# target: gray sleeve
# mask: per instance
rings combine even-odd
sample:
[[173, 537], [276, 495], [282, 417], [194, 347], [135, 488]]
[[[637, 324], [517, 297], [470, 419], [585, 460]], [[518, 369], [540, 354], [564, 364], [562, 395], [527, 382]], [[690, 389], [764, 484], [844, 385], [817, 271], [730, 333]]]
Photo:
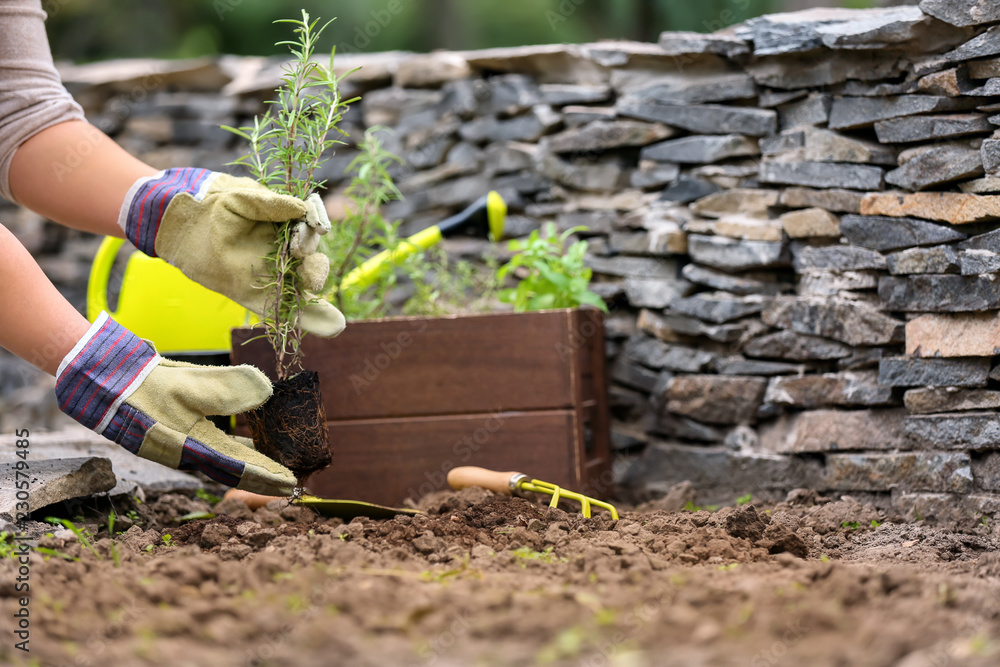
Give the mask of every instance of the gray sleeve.
[[0, 195], [13, 201], [8, 182], [9, 169], [14, 154], [20, 145], [40, 131], [63, 121], [84, 118], [83, 111], [63, 86], [54, 65], [44, 25], [45, 16], [40, 0], [1, 0], [0, 5]]

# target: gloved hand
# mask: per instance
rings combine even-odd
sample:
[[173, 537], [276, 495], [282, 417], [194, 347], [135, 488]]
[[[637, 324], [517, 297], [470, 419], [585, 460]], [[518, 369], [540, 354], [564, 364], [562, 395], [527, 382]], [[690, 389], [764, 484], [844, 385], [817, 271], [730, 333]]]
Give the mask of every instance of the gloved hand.
[[208, 367], [162, 359], [150, 344], [134, 335], [102, 312], [90, 329], [62, 361], [56, 375], [56, 394], [61, 410], [84, 425], [139, 456], [179, 470], [198, 470], [222, 484], [266, 495], [290, 496], [297, 482], [293, 472], [255, 450], [251, 440], [230, 438], [206, 419], [206, 415], [228, 415], [252, 409], [264, 403], [272, 393], [271, 383], [263, 373], [252, 366]]
[[[275, 240], [273, 223], [291, 223], [297, 225], [293, 243], [293, 254], [303, 259], [301, 273], [307, 287], [314, 291], [321, 289], [329, 270], [328, 259], [316, 251], [318, 236], [330, 230], [330, 223], [318, 195], [304, 201], [291, 196], [277, 194], [253, 180], [195, 168], [179, 168], [163, 171], [152, 177], [140, 179], [130, 188], [121, 209], [118, 222], [131, 242], [150, 257], [161, 257], [182, 271], [186, 276], [210, 289], [222, 293], [260, 316], [264, 308], [267, 291], [260, 288], [261, 278], [267, 275], [264, 257], [273, 251]], [[303, 306], [301, 320], [304, 331], [330, 338], [340, 333], [345, 325], [344, 317], [331, 303], [320, 300]]]

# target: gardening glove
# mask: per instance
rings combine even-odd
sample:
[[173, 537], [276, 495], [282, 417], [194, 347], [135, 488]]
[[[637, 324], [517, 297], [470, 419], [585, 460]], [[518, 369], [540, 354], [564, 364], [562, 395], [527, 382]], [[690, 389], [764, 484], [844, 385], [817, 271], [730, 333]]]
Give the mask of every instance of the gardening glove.
[[[136, 181], [130, 189], [121, 208], [118, 221], [128, 239], [140, 250], [150, 256], [163, 258], [190, 278], [210, 289], [221, 293], [259, 315], [264, 311], [267, 290], [260, 288], [268, 273], [264, 258], [275, 248], [275, 224], [296, 224], [293, 252], [303, 259], [300, 272], [307, 289], [314, 292], [323, 288], [329, 269], [329, 260], [316, 250], [320, 236], [331, 228], [321, 198], [315, 194], [305, 201], [292, 196], [277, 194], [254, 180], [196, 168], [175, 168]], [[319, 298], [302, 306], [301, 320], [304, 331], [330, 338], [340, 333], [345, 325], [344, 316], [331, 304]]]
[[200, 471], [222, 484], [261, 494], [291, 496], [297, 479], [290, 470], [255, 450], [248, 439], [233, 440], [207, 420], [206, 415], [229, 415], [260, 407], [272, 394], [272, 384], [262, 372], [251, 366], [209, 367], [162, 359], [150, 343], [138, 338], [103, 312], [58, 366], [55, 389], [60, 409], [75, 420], [139, 456], [179, 470]]

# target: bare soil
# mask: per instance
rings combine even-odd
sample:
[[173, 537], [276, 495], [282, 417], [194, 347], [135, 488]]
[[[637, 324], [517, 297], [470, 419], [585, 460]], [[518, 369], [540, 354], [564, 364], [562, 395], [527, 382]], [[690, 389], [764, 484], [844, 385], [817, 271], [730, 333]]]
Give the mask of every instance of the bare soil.
[[[31, 555], [31, 654], [15, 651], [9, 633], [0, 648], [0, 665], [161, 665], [378, 666], [609, 665], [617, 667], [724, 665], [771, 665], [932, 667], [1000, 664], [1000, 555], [987, 525], [963, 529], [884, 521], [877, 510], [848, 498], [829, 500], [804, 491], [768, 509], [747, 505], [710, 512], [642, 507], [613, 522], [603, 512], [591, 519], [522, 499], [470, 490], [435, 494], [421, 501], [427, 515], [380, 521], [359, 518], [347, 524], [277, 500], [252, 513], [242, 503], [227, 500], [215, 506], [181, 496], [166, 496], [141, 508], [145, 519], [114, 540], [120, 563], [115, 566], [110, 538], [99, 539], [93, 553], [63, 531], [40, 543], [77, 560]], [[0, 611], [7, 620], [18, 607], [13, 588], [16, 562], [0, 560]], [[185, 513], [210, 510], [220, 514], [212, 520], [175, 521]]]

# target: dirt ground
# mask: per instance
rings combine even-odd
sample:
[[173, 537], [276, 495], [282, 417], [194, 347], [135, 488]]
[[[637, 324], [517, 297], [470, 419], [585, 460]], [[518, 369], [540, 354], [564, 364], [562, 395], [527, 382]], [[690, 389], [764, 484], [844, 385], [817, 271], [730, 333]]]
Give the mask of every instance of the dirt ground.
[[[277, 501], [252, 513], [236, 500], [216, 504], [173, 494], [142, 506], [135, 525], [116, 538], [117, 567], [109, 538], [98, 539], [93, 553], [66, 531], [41, 539], [41, 546], [66, 556], [31, 555], [31, 654], [15, 651], [9, 633], [0, 648], [0, 665], [126, 665], [409, 666], [580, 665], [621, 667], [723, 665], [811, 665], [933, 667], [1000, 664], [1000, 555], [986, 525], [961, 532], [940, 527], [884, 521], [876, 510], [850, 499], [827, 499], [810, 492], [793, 492], [786, 502], [763, 509], [750, 504], [714, 511], [669, 511], [646, 505], [614, 522], [603, 513], [591, 519], [524, 500], [471, 490], [433, 495], [421, 502], [426, 515], [344, 523]], [[0, 560], [0, 611], [7, 620], [19, 606], [13, 588], [16, 562]], [[177, 523], [179, 515], [212, 510], [217, 518]]]

